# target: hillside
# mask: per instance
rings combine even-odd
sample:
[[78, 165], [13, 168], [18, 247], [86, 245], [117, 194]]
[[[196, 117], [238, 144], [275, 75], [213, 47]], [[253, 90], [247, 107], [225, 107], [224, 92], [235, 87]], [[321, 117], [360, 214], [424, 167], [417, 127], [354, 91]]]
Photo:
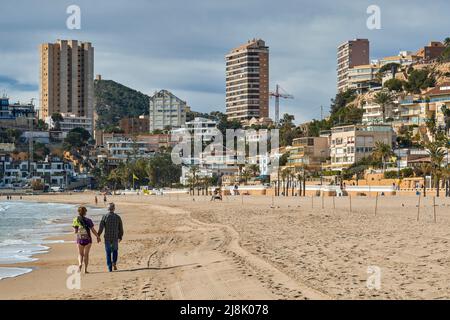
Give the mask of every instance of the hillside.
[[138, 116], [144, 114], [148, 114], [149, 102], [149, 96], [111, 80], [95, 80], [94, 84], [95, 92], [94, 102], [95, 108], [98, 114], [97, 127], [101, 129], [105, 129], [109, 127], [116, 126], [121, 118], [129, 116]]

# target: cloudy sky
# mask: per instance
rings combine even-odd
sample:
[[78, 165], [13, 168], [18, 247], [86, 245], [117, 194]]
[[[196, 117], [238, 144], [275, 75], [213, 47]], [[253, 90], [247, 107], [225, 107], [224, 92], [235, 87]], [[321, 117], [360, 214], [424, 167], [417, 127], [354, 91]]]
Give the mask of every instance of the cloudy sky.
[[[7, 93], [12, 101], [38, 98], [39, 61], [38, 44], [45, 42], [53, 42], [57, 39], [74, 39], [92, 42], [95, 48], [95, 73], [116, 81], [148, 94], [163, 88], [172, 91], [197, 111], [225, 110], [225, 67], [224, 56], [228, 51], [252, 38], [262, 38], [270, 48], [270, 87], [279, 84], [288, 92], [294, 95], [296, 99], [282, 101], [281, 113], [287, 112], [295, 115], [297, 123], [320, 117], [320, 105], [328, 112], [330, 100], [336, 93], [336, 47], [349, 38], [369, 38], [371, 46], [371, 59], [397, 54], [401, 50], [415, 50], [432, 40], [441, 40], [450, 35], [448, 15], [450, 4], [449, 0], [431, 0], [427, 2], [412, 0], [346, 0], [338, 1], [270, 0], [98, 0], [94, 1], [74, 0], [1, 0], [0, 37], [0, 94]], [[68, 30], [66, 8], [73, 3], [81, 8], [81, 30]], [[369, 5], [378, 5], [381, 10], [381, 30], [369, 30], [365, 24], [369, 16], [366, 12]]]

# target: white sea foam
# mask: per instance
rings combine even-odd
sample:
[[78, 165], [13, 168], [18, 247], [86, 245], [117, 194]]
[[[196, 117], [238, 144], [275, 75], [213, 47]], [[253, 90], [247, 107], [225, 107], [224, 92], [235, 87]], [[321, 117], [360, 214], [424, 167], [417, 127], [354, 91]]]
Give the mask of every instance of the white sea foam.
[[[59, 240], [45, 240], [48, 238], [67, 233], [72, 231], [70, 227], [72, 219], [77, 214], [75, 206], [64, 204], [48, 204], [24, 202], [7, 202], [1, 201], [0, 206], [0, 265], [20, 263], [28, 262], [37, 260], [36, 255], [48, 252], [49, 249], [48, 244], [61, 243], [65, 241]], [[0, 267], [0, 279], [7, 277], [14, 277], [31, 271], [31, 269], [23, 268], [6, 268]]]
[[0, 267], [0, 280], [7, 278], [17, 277], [18, 276], [28, 273], [32, 271], [32, 269], [28, 268], [10, 268]]

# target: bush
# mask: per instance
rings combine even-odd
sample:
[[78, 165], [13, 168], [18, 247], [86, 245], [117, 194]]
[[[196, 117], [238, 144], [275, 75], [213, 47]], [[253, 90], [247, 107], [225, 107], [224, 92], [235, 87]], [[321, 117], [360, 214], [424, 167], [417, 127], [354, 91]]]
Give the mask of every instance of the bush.
[[388, 171], [384, 173], [384, 178], [387, 179], [397, 179], [398, 177], [398, 172], [396, 171]]
[[340, 171], [332, 170], [327, 170], [329, 171], [324, 171], [322, 172], [322, 176], [332, 176], [339, 175], [340, 173]]
[[405, 168], [400, 171], [402, 177], [405, 178], [412, 177], [414, 174], [414, 170], [412, 168], [408, 167], [409, 168]]
[[37, 191], [38, 190], [42, 190], [44, 189], [44, 185], [39, 180], [36, 180], [32, 181], [31, 185], [33, 190]]
[[394, 79], [387, 80], [384, 84], [384, 87], [390, 90], [390, 91], [394, 91], [399, 92], [403, 90], [403, 81], [394, 78]]
[[430, 87], [434, 87], [436, 83], [435, 77], [431, 74], [429, 70], [424, 69], [422, 70], [412, 70], [408, 76], [408, 81], [404, 85], [405, 90], [411, 93], [415, 93], [417, 94], [421, 93], [421, 89], [425, 89]]

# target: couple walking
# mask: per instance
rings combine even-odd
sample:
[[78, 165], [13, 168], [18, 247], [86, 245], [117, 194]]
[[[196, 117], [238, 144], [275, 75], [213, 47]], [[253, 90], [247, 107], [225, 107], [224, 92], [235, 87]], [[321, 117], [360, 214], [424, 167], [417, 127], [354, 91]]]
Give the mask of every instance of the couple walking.
[[79, 269], [80, 273], [84, 264], [84, 273], [88, 273], [89, 254], [92, 243], [92, 237], [91, 232], [96, 238], [98, 243], [102, 241], [100, 237], [104, 231], [104, 240], [106, 255], [106, 260], [109, 272], [117, 270], [118, 250], [118, 245], [123, 236], [123, 226], [121, 218], [115, 211], [115, 207], [114, 203], [110, 203], [108, 207], [108, 213], [103, 216], [101, 220], [98, 232], [95, 230], [93, 221], [86, 217], [87, 211], [86, 207], [78, 207], [78, 216], [74, 219], [73, 224], [74, 231], [77, 236], [78, 257], [79, 263]]

